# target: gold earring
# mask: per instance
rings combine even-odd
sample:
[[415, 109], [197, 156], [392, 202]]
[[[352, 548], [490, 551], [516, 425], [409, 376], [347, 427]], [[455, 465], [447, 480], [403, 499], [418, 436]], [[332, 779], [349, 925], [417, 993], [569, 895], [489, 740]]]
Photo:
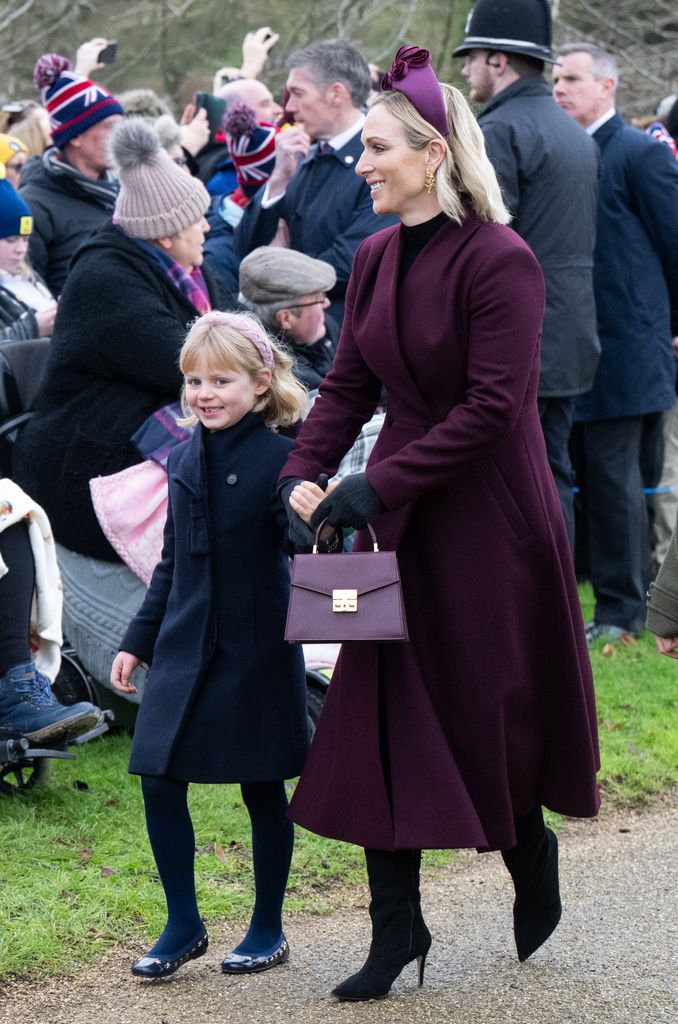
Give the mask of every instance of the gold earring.
[[424, 186], [428, 195], [430, 196], [433, 190], [435, 182], [435, 173], [429, 168], [427, 168], [425, 176], [425, 184]]

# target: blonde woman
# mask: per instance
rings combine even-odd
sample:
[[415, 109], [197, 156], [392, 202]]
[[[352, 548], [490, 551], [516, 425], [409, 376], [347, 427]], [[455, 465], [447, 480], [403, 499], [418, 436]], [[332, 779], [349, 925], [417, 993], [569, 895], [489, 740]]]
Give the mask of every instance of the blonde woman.
[[[542, 805], [568, 815], [591, 816], [598, 812], [596, 719], [592, 681], [566, 529], [546, 454], [536, 401], [545, 285], [531, 249], [506, 226], [509, 219], [478, 126], [460, 92], [436, 80], [427, 51], [404, 46], [399, 52], [363, 127], [364, 152], [355, 166], [371, 191], [375, 213], [397, 215], [401, 222], [366, 239], [356, 253], [347, 295], [345, 319], [335, 361], [281, 475], [280, 488], [297, 527], [322, 521], [362, 529], [371, 522], [381, 546], [398, 552], [409, 630], [409, 642], [387, 644], [344, 643], [304, 773], [291, 805], [292, 819], [316, 833], [364, 846], [371, 894], [372, 946], [364, 967], [333, 990], [340, 1000], [383, 998], [404, 966], [416, 959], [420, 985], [431, 940], [420, 906], [419, 875], [421, 849], [471, 847], [501, 851], [515, 886], [514, 931], [519, 960], [529, 957], [554, 930], [561, 914], [556, 836], [543, 825]], [[386, 418], [365, 472], [346, 477], [326, 496], [313, 483], [321, 473], [332, 474], [379, 402], [382, 384], [389, 396]], [[370, 549], [365, 532], [356, 539], [355, 550]]]

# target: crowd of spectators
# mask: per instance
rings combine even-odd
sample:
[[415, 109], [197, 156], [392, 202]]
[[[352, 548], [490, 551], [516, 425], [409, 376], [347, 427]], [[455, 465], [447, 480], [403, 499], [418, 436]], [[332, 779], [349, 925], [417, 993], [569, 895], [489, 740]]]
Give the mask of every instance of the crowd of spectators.
[[[13, 475], [50, 514], [64, 576], [67, 627], [86, 651], [93, 609], [110, 608], [106, 653], [89, 667], [99, 675], [144, 590], [102, 528], [90, 496], [90, 479], [127, 470], [148, 457], [133, 440], [146, 421], [177, 400], [180, 382], [176, 358], [190, 320], [211, 307], [253, 310], [294, 358], [296, 375], [314, 397], [335, 356], [353, 257], [362, 240], [396, 220], [375, 214], [370, 188], [354, 171], [362, 151], [361, 131], [379, 74], [354, 47], [340, 40], [315, 41], [288, 54], [286, 89], [277, 97], [265, 82], [266, 58], [279, 37], [264, 27], [246, 36], [241, 68], [219, 68], [208, 90], [181, 112], [150, 90], [133, 88], [116, 96], [94, 80], [107, 41], [99, 37], [80, 46], [73, 64], [64, 56], [47, 52], [35, 62], [36, 97], [4, 104], [0, 119], [0, 341], [52, 337], [50, 357], [33, 418], [16, 443]], [[538, 256], [547, 284], [539, 407], [549, 458], [573, 547], [591, 544], [582, 561], [593, 579], [597, 605], [590, 635], [638, 633], [650, 576], [652, 499], [642, 492], [659, 484], [663, 463], [662, 418], [669, 452], [675, 453], [675, 357], [678, 334], [678, 166], [675, 162], [678, 100], [668, 96], [639, 129], [626, 126], [613, 107], [617, 72], [606, 52], [582, 44], [555, 56], [539, 42], [539, 26], [493, 25], [490, 8], [480, 0], [458, 54], [472, 99], [481, 104], [479, 122], [515, 228]], [[576, 420], [584, 420], [585, 459], [571, 468], [571, 432]], [[630, 184], [623, 218], [609, 212], [623, 176]], [[673, 506], [659, 517], [665, 551]], [[544, 73], [545, 64], [555, 65], [555, 99]], [[573, 496], [576, 485], [584, 492], [576, 523]], [[619, 460], [633, 449], [633, 467], [621, 470]], [[628, 156], [611, 165], [614, 147]], [[636, 398], [647, 377], [647, 402]], [[599, 105], [581, 100], [588, 87]], [[620, 565], [631, 549], [634, 566]], [[616, 402], [622, 377], [630, 382]]]

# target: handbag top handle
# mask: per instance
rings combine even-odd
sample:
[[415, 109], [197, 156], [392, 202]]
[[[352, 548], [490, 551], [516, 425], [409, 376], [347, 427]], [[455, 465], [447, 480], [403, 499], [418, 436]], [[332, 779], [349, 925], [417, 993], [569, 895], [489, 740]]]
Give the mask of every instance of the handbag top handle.
[[[319, 552], [320, 533], [322, 529], [328, 521], [326, 518], [321, 521], [316, 530], [314, 543], [312, 549], [312, 554], [318, 554]], [[375, 532], [371, 524], [367, 522], [367, 527], [370, 533], [373, 545], [373, 551], [379, 553], [379, 548]]]

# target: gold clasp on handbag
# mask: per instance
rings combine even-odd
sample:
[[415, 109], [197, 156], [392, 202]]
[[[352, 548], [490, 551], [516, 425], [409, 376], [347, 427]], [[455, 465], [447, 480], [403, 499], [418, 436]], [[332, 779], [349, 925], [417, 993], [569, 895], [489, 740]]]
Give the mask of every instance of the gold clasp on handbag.
[[358, 596], [357, 589], [334, 589], [332, 593], [332, 598], [333, 612], [357, 612]]

